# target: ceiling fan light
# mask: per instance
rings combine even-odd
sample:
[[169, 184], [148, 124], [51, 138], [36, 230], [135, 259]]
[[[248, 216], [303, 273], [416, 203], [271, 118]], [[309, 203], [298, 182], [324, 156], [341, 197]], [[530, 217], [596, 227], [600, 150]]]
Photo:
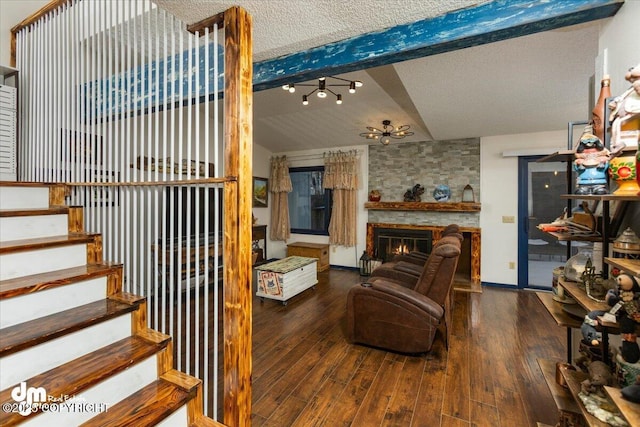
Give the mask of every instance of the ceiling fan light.
[[367, 126], [367, 129], [371, 132], [367, 133], [362, 133], [359, 135], [368, 139], [380, 139], [380, 142], [385, 146], [390, 144], [392, 138], [397, 139], [403, 139], [404, 137], [413, 135], [415, 133], [407, 131], [410, 127], [409, 125], [404, 125], [396, 127], [392, 126], [390, 120], [383, 120], [382, 123], [383, 126], [381, 130], [373, 127]]
[[342, 105], [342, 95], [340, 94], [337, 95], [336, 104], [340, 105], [341, 103]]

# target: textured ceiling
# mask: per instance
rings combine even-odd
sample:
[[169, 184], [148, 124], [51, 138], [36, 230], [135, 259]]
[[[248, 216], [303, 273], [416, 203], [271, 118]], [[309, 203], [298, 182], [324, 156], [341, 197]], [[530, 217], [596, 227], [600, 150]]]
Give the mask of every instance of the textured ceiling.
[[[566, 129], [566, 122], [585, 119], [589, 95], [589, 81], [593, 73], [598, 47], [599, 22], [579, 25], [355, 72], [340, 76], [364, 81], [364, 85], [354, 96], [343, 91], [344, 103], [339, 106], [329, 97], [321, 101], [313, 95], [308, 106], [301, 105], [302, 89], [291, 95], [279, 88], [254, 92], [254, 142], [274, 152], [336, 147], [370, 142], [359, 136], [366, 126], [380, 126], [382, 120], [389, 119], [394, 124], [409, 124], [416, 135], [402, 141], [441, 140]], [[266, 60], [404, 23], [416, 21], [485, 2], [472, 1], [378, 0], [333, 1], [323, 0], [257, 0], [232, 2], [193, 0], [155, 0], [157, 4], [187, 23], [193, 23], [238, 4], [253, 16], [254, 61]]]
[[246, 9], [253, 19], [254, 61], [261, 61], [304, 50], [354, 36], [440, 15], [450, 11], [468, 7], [487, 2], [474, 0], [252, 0], [230, 1], [202, 0], [155, 0], [154, 3], [178, 17], [187, 24], [196, 22], [237, 5]]

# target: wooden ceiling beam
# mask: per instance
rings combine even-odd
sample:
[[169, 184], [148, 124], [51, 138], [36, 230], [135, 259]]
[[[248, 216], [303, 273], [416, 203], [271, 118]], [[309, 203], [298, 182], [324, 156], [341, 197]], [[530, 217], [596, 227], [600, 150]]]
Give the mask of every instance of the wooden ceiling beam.
[[274, 88], [293, 81], [297, 82], [310, 80], [327, 75], [335, 75], [437, 54], [555, 29], [610, 17], [616, 14], [624, 2], [620, 0], [562, 0], [548, 1], [513, 0], [509, 1], [495, 1], [456, 11], [432, 18], [353, 37], [348, 39], [254, 64], [254, 91]]

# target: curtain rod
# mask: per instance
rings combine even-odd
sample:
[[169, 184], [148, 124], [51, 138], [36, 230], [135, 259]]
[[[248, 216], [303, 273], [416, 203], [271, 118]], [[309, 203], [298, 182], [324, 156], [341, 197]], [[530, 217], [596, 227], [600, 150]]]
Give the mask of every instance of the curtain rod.
[[[336, 153], [340, 151], [326, 151], [328, 152], [309, 154], [287, 155], [283, 155], [289, 160], [311, 160], [322, 159], [329, 153]], [[347, 154], [355, 151], [359, 158], [364, 151], [360, 149], [355, 149], [353, 150], [343, 151], [343, 153]], [[271, 156], [271, 158], [281, 157], [283, 156]]]

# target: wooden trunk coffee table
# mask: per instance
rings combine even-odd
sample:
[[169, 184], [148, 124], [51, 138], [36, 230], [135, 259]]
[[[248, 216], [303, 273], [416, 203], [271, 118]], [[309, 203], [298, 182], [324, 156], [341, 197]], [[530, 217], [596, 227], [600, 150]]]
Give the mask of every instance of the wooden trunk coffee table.
[[317, 259], [297, 256], [291, 256], [286, 258], [261, 265], [256, 267], [257, 273], [257, 288], [256, 295], [262, 299], [267, 298], [282, 301], [283, 305], [286, 305], [289, 299], [307, 289], [314, 287], [317, 283]]

